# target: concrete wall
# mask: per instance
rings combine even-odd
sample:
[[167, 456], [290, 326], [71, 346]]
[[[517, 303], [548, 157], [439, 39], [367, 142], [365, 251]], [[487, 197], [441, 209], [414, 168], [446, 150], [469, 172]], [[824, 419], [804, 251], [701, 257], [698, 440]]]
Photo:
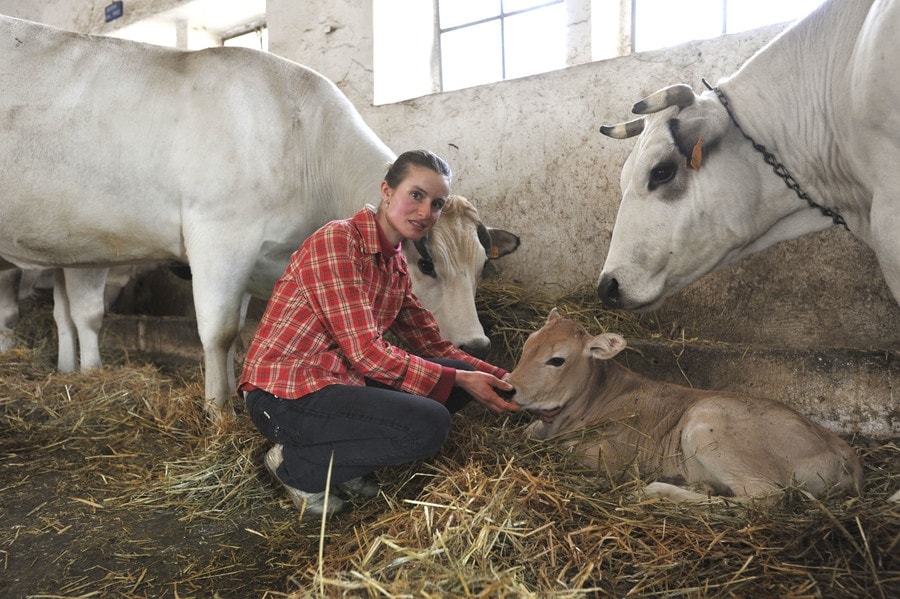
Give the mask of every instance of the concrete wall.
[[[455, 169], [454, 191], [472, 198], [488, 223], [515, 231], [522, 237], [522, 249], [500, 262], [503, 277], [537, 287], [562, 289], [596, 282], [607, 250], [619, 199], [619, 169], [634, 142], [607, 139], [597, 132], [601, 124], [628, 119], [632, 103], [659, 88], [680, 81], [699, 87], [701, 76], [713, 81], [731, 72], [783, 28], [778, 26], [673, 48], [573, 66], [560, 71], [381, 106], [373, 106], [372, 0], [301, 2], [293, 0], [267, 0], [270, 51], [320, 70], [344, 90], [373, 128], [397, 152], [418, 146], [433, 149], [447, 158]], [[900, 349], [900, 309], [889, 294], [871, 251], [843, 230], [834, 229], [783, 244], [701, 280], [670, 299], [660, 311], [644, 317], [664, 328], [684, 329], [686, 337], [793, 348], [832, 347]], [[0, 11], [77, 30], [102, 33], [111, 28], [101, 22], [106, 1], [55, 0], [39, 3], [23, 0], [0, 0]], [[177, 0], [130, 0], [122, 24], [178, 4]], [[572, 0], [581, 32], [572, 38], [582, 41], [586, 0]], [[589, 52], [571, 48], [569, 55], [584, 58]]]

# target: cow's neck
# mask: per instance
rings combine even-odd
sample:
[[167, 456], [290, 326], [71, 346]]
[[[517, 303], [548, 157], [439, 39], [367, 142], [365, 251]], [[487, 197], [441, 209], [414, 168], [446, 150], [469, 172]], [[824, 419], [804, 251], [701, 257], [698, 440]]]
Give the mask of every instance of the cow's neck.
[[[868, 195], [859, 182], [853, 180], [846, 149], [838, 141], [851, 138], [845, 104], [838, 101], [851, 88], [846, 57], [851, 56], [856, 36], [866, 16], [868, 2], [828, 2], [819, 9], [813, 17], [797, 23], [760, 50], [733, 75], [720, 82], [719, 87], [727, 97], [737, 121], [746, 132], [775, 155], [813, 200], [829, 208], [841, 206], [840, 211], [855, 232], [860, 230], [856, 212], [867, 213]], [[782, 191], [774, 202], [803, 202], [782, 183]], [[759, 155], [760, 166], [771, 178], [775, 176]]]

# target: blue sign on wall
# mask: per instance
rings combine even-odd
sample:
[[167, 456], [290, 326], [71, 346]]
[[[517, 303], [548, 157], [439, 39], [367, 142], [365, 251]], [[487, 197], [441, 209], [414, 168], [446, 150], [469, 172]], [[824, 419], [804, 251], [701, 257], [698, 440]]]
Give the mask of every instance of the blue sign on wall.
[[105, 22], [109, 22], [118, 18], [123, 15], [123, 0], [119, 0], [113, 2], [105, 7]]

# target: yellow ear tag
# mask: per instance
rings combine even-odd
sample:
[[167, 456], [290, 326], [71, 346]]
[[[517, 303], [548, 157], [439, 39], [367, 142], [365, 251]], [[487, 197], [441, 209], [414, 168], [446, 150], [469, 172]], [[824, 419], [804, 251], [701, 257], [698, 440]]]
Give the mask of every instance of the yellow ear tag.
[[687, 166], [691, 169], [698, 171], [700, 170], [702, 159], [702, 145], [703, 141], [701, 136], [696, 143], [692, 151], [690, 159]]

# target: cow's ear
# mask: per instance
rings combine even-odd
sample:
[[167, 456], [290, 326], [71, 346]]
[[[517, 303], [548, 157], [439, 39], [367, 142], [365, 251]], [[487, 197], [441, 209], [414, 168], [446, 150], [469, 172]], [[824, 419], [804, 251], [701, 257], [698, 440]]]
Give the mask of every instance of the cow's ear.
[[693, 159], [697, 160], [699, 152], [698, 144], [702, 138], [702, 151], [706, 153], [713, 151], [727, 131], [730, 123], [730, 118], [724, 108], [715, 96], [704, 94], [692, 105], [681, 110], [676, 117], [669, 121], [670, 130], [679, 151], [689, 162]]
[[516, 235], [506, 230], [490, 227], [486, 227], [489, 236], [490, 244], [486, 249], [489, 259], [497, 259], [512, 253], [517, 250], [520, 244], [520, 238]]
[[561, 317], [556, 307], [553, 307], [550, 312], [547, 319], [546, 324], [549, 324], [561, 318]]
[[598, 359], [610, 359], [625, 349], [627, 344], [624, 338], [620, 335], [613, 333], [605, 333], [593, 337], [586, 346], [591, 357]]

